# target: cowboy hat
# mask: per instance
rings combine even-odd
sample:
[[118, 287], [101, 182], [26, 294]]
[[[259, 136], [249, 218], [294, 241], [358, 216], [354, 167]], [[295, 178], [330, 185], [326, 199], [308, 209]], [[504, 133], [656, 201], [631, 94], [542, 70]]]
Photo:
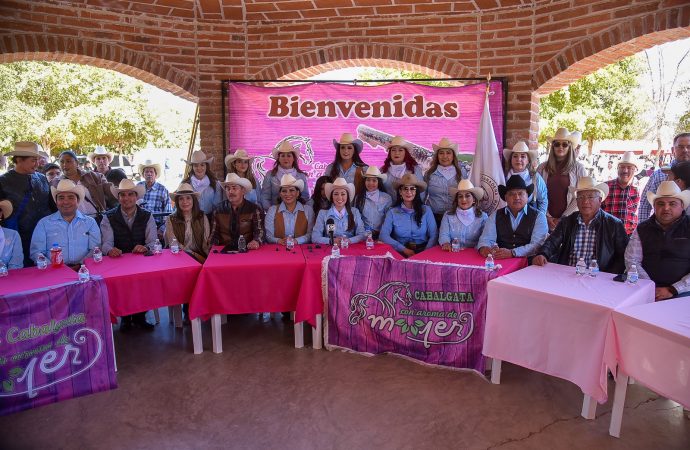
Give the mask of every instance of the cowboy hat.
[[[48, 160], [50, 159], [50, 155], [44, 151], [39, 150], [39, 157], [42, 157]], [[40, 145], [39, 146], [40, 148]]]
[[299, 149], [294, 147], [285, 139], [280, 145], [272, 150], [272, 157], [277, 160], [280, 153], [290, 153], [290, 152], [294, 154], [295, 159], [297, 159], [299, 155]]
[[206, 154], [204, 152], [200, 151], [194, 151], [191, 156], [190, 160], [183, 160], [186, 164], [190, 165], [195, 164], [208, 163], [210, 164], [214, 159], [214, 157], [212, 157], [208, 158]]
[[0, 201], [0, 211], [2, 212], [3, 218], [3, 219], [7, 219], [12, 213], [13, 211], [13, 207], [12, 203], [8, 200], [4, 200]]
[[571, 133], [565, 128], [559, 128], [556, 132], [553, 137], [547, 137], [546, 139], [549, 144], [555, 140], [562, 141], [569, 141], [574, 149], [576, 146], [580, 144], [581, 138], [581, 133], [577, 131]]
[[297, 180], [292, 174], [286, 174], [281, 177], [280, 182], [280, 187], [296, 187], [301, 193], [304, 189], [304, 180]]
[[505, 201], [505, 196], [508, 191], [518, 189], [522, 189], [526, 191], [528, 196], [531, 195], [534, 189], [534, 184], [527, 185], [522, 177], [518, 175], [512, 175], [507, 181], [505, 185], [499, 185], [498, 190], [500, 198]]
[[95, 157], [100, 156], [105, 156], [108, 158], [109, 164], [112, 159], [113, 159], [113, 155], [112, 153], [107, 151], [107, 150], [104, 146], [100, 145], [99, 145], [95, 147], [94, 151], [88, 154], [88, 159], [93, 163], [95, 163]]
[[224, 162], [227, 168], [230, 169], [232, 163], [236, 160], [243, 160], [248, 161], [252, 159], [248, 154], [246, 150], [242, 149], [237, 149], [234, 154], [229, 154], [225, 157]]
[[509, 164], [513, 153], [524, 153], [528, 154], [528, 156], [531, 162], [537, 161], [538, 157], [538, 151], [529, 149], [527, 145], [524, 141], [519, 141], [514, 145], [512, 149], [504, 149], [503, 152], [504, 157]]
[[83, 200], [85, 196], [85, 190], [83, 186], [75, 184], [74, 182], [68, 179], [61, 179], [56, 186], [51, 186], [51, 193], [55, 202], [57, 202], [56, 198], [58, 194], [63, 193], [73, 193], [77, 196], [79, 203]]
[[138, 171], [143, 177], [143, 173], [146, 168], [150, 167], [154, 169], [158, 178], [161, 174], [162, 170], [162, 166], [158, 163], [154, 163], [150, 160], [146, 160], [144, 163], [139, 165], [138, 167]]
[[434, 153], [441, 149], [449, 149], [456, 153], [458, 152], [458, 144], [450, 141], [447, 137], [443, 137], [438, 144], [432, 144], [432, 148]]
[[392, 138], [390, 142], [386, 144], [386, 150], [390, 150], [391, 147], [395, 146], [399, 146], [405, 148], [408, 152], [412, 152], [413, 148], [413, 146], [401, 136], [396, 136]]
[[484, 189], [480, 187], [474, 187], [470, 180], [464, 179], [458, 183], [457, 188], [449, 188], [449, 192], [451, 197], [455, 197], [458, 192], [470, 192], [479, 202], [484, 196]]
[[582, 140], [582, 133], [579, 131], [574, 131], [570, 134], [571, 138], [571, 141], [573, 145], [573, 147], [578, 147], [580, 144]]
[[679, 186], [674, 181], [662, 181], [659, 186], [656, 193], [651, 192], [647, 192], [647, 198], [650, 204], [654, 205], [655, 200], [661, 198], [676, 198], [682, 201], [683, 208], [688, 208], [690, 205], [690, 190], [685, 190], [681, 191]]
[[363, 143], [360, 139], [355, 139], [351, 133], [343, 133], [339, 141], [333, 138], [333, 144], [337, 152], [340, 145], [352, 144], [354, 147], [357, 154], [361, 153], [363, 147]]
[[326, 183], [324, 186], [326, 198], [330, 199], [333, 191], [338, 188], [347, 190], [349, 195], [349, 200], [353, 200], [355, 193], [355, 188], [354, 184], [348, 183], [344, 178], [340, 177], [335, 179], [334, 183]]
[[220, 183], [224, 188], [227, 185], [237, 185], [243, 187], [247, 193], [253, 189], [251, 182], [247, 179], [241, 177], [235, 173], [228, 173], [226, 176], [225, 181]]
[[379, 168], [375, 166], [371, 165], [373, 166], [369, 166], [363, 175], [364, 178], [374, 178], [374, 177], [378, 178], [383, 182], [387, 179], [387, 175], [380, 172]]
[[633, 151], [626, 151], [623, 155], [621, 159], [618, 161], [617, 166], [620, 166], [621, 164], [634, 165], [637, 171], [642, 170], [642, 165], [639, 159]]
[[418, 187], [420, 191], [425, 191], [427, 187], [426, 183], [417, 179], [415, 175], [410, 173], [406, 173], [399, 181], [393, 181], [393, 187], [397, 190], [401, 186], [409, 185], [413, 185]]
[[119, 193], [127, 191], [133, 191], [137, 194], [137, 198], [141, 198], [144, 196], [146, 187], [143, 184], [139, 185], [135, 185], [131, 179], [126, 178], [121, 180], [118, 187], [112, 186], [110, 187], [112, 195], [117, 198]]
[[198, 197], [202, 193], [194, 191], [193, 187], [188, 183], [181, 183], [178, 187], [176, 191], [170, 193], [170, 197], [174, 200], [177, 196], [184, 195], [193, 195]]
[[591, 177], [585, 176], [579, 178], [575, 187], [569, 187], [569, 192], [573, 193], [577, 196], [578, 193], [584, 191], [597, 191], [601, 193], [601, 202], [607, 197], [609, 192], [609, 186], [605, 183], [595, 184], [595, 180]]
[[25, 141], [21, 141], [14, 144], [14, 150], [5, 154], [7, 156], [32, 157], [40, 157], [38, 146], [35, 142]]

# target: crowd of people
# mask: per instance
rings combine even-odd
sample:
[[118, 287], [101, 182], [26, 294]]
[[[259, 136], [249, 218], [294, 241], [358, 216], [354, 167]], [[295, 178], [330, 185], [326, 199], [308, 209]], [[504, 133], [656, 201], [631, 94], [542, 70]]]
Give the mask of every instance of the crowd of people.
[[[161, 176], [161, 165], [147, 161], [137, 167], [143, 181], [136, 183], [119, 170], [109, 168], [113, 155], [100, 145], [88, 157], [94, 170], [80, 169], [75, 152], [63, 151], [54, 165], [34, 142], [18, 142], [8, 156], [14, 167], [0, 177], [0, 261], [10, 269], [32, 266], [55, 245], [61, 247], [65, 264], [77, 267], [99, 247], [108, 257], [150, 252], [158, 240], [168, 246], [173, 242], [202, 263], [213, 245], [221, 245], [230, 250], [257, 249], [264, 243], [285, 245], [310, 243], [340, 245], [362, 241], [370, 237], [387, 243], [406, 258], [437, 245], [449, 251], [455, 248], [476, 248], [485, 258], [490, 254], [496, 259], [523, 257], [540, 266], [550, 262], [569, 265], [596, 260], [603, 271], [621, 274], [635, 264], [640, 276], [655, 281], [657, 300], [690, 294], [690, 132], [677, 135], [673, 141], [671, 165], [654, 171], [642, 193], [638, 190], [636, 174], [642, 169], [641, 161], [629, 151], [616, 164], [616, 176], [599, 184], [577, 159], [581, 135], [561, 127], [550, 139], [547, 159], [538, 165], [538, 154], [521, 141], [504, 151], [506, 184], [499, 186], [499, 195], [506, 205], [488, 216], [478, 207], [485, 193], [481, 187], [473, 186], [458, 159], [458, 144], [444, 138], [434, 145], [431, 165], [425, 174], [412, 156], [410, 144], [401, 136], [394, 137], [387, 147], [387, 156], [381, 168], [367, 165], [361, 158], [363, 143], [348, 132], [333, 140], [334, 158], [309, 194], [306, 174], [299, 168], [299, 150], [285, 141], [272, 152], [276, 163], [259, 184], [246, 149], [238, 149], [224, 159], [228, 175], [221, 183], [210, 169], [214, 158], [195, 150], [188, 161], [189, 174], [172, 194], [156, 180]], [[122, 319], [122, 327], [152, 329], [142, 313]]]

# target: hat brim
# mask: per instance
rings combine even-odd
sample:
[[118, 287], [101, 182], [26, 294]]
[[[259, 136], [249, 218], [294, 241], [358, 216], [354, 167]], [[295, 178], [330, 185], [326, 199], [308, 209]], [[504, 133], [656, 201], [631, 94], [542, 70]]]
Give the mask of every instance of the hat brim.
[[39, 158], [41, 155], [37, 152], [33, 152], [25, 150], [13, 150], [13, 151], [6, 153], [5, 156], [9, 156], [30, 157], [35, 157]]
[[353, 201], [355, 194], [355, 186], [351, 183], [347, 183], [345, 186], [341, 185], [335, 185], [332, 183], [327, 183], [324, 185], [324, 189], [326, 196], [330, 201], [332, 192], [336, 189], [347, 189], [349, 196], [349, 201]]
[[617, 165], [615, 166], [617, 167], [623, 164], [635, 166], [636, 170], [636, 172], [638, 172], [643, 169], [643, 166], [641, 162], [640, 161], [636, 162], [622, 161], [618, 161]]
[[156, 172], [157, 177], [161, 176], [162, 170], [162, 166], [159, 164], [151, 164], [147, 165], [141, 164], [138, 169], [139, 174], [143, 175], [144, 170], [149, 167], [153, 168]]
[[679, 193], [671, 196], [666, 195], [658, 195], [652, 192], [647, 192], [647, 199], [653, 207], [656, 199], [663, 198], [675, 198], [681, 200], [684, 209], [687, 209], [690, 205], [690, 190], [684, 190]]
[[[285, 151], [280, 151], [279, 147], [278, 149], [273, 149], [272, 151], [272, 155], [273, 159], [278, 160], [279, 154], [282, 153], [289, 153]], [[298, 149], [294, 148], [290, 151], [294, 156], [296, 160], [299, 156], [299, 152]]]
[[528, 197], [533, 194], [534, 188], [534, 184], [531, 184], [524, 187], [521, 186], [517, 187], [510, 187], [502, 185], [498, 185], [498, 190], [501, 200], [506, 201], [505, 198], [506, 193], [510, 190], [522, 189], [526, 190]]
[[389, 142], [390, 143], [387, 143], [385, 147], [387, 151], [388, 152], [392, 146], [397, 146], [405, 148], [409, 153], [412, 153], [413, 149], [413, 147], [409, 142], [405, 144], [393, 144]]
[[458, 145], [459, 144], [455, 143], [449, 146], [440, 146], [436, 144], [432, 144], [432, 149], [434, 153], [438, 152], [438, 150], [443, 149], [449, 149], [453, 151], [453, 152], [457, 154], [458, 152]]
[[407, 185], [411, 184], [419, 188], [421, 192], [425, 192], [427, 188], [427, 184], [425, 182], [418, 180], [414, 183], [403, 183], [402, 180], [397, 180], [399, 181], [394, 181], [392, 184], [393, 186], [396, 191], [398, 190], [400, 186]]
[[[363, 148], [363, 143], [360, 139], [356, 139], [349, 143], [341, 143], [344, 145], [351, 144], [354, 146], [356, 154], [360, 154]], [[333, 139], [333, 144], [336, 151], [339, 151], [339, 146], [342, 144], [335, 139]]]
[[225, 166], [229, 169], [232, 163], [236, 160], [250, 161], [254, 158], [250, 156], [244, 157], [243, 157], [232, 155], [227, 155], [224, 160]]
[[113, 154], [109, 152], [105, 153], [106, 154], [100, 153], [98, 153], [92, 152], [88, 154], [87, 159], [88, 159], [93, 163], [95, 163], [95, 157], [100, 156], [107, 156], [110, 163], [113, 159]]
[[387, 174], [383, 173], [379, 173], [378, 175], [371, 175], [363, 174], [362, 177], [365, 178], [378, 178], [383, 182], [385, 182], [387, 178]]
[[145, 187], [142, 185], [136, 185], [134, 188], [130, 189], [119, 189], [118, 187], [112, 186], [110, 187], [112, 195], [117, 198], [120, 192], [133, 191], [137, 194], [138, 199], [139, 199], [143, 197], [145, 193]]
[[609, 186], [605, 183], [601, 183], [591, 187], [583, 188], [569, 187], [569, 192], [577, 196], [577, 192], [588, 191], [596, 191], [600, 192], [602, 196], [601, 200], [602, 202], [607, 198], [609, 191]]
[[281, 189], [283, 187], [294, 187], [298, 189], [301, 193], [304, 189], [304, 181], [302, 180], [297, 180], [292, 184], [284, 185], [280, 185]]
[[[527, 154], [530, 159], [531, 162], [533, 163], [538, 160], [538, 151], [530, 149], [529, 151], [525, 152], [514, 152], [517, 153], [523, 153]], [[503, 155], [506, 161], [510, 164], [510, 160], [514, 151], [513, 149], [504, 149], [503, 151]]]
[[2, 212], [3, 216], [3, 220], [8, 218], [12, 213], [13, 211], [13, 207], [12, 203], [8, 200], [2, 200], [4, 201], [0, 201], [0, 211]]
[[213, 162], [214, 158], [215, 157], [211, 157], [205, 160], [201, 161], [186, 160], [182, 159], [187, 165], [200, 164], [205, 163], [209, 164]]
[[469, 192], [474, 196], [477, 201], [481, 201], [483, 198], [485, 193], [483, 188], [479, 187], [475, 187], [470, 189], [465, 189], [449, 188], [449, 192], [452, 199], [456, 196], [458, 192]]
[[80, 204], [83, 201], [85, 196], [85, 190], [83, 186], [79, 185], [75, 185], [72, 189], [66, 190], [58, 191], [57, 187], [51, 186], [51, 192], [54, 202], [57, 203], [57, 199], [56, 198], [58, 194], [63, 193], [72, 193], [76, 195]]
[[242, 187], [247, 192], [251, 191], [252, 189], [252, 185], [250, 181], [248, 179], [239, 177], [239, 179], [227, 182], [220, 182], [221, 185], [224, 189], [226, 185], [237, 185]]
[[174, 200], [176, 197], [184, 195], [188, 195], [195, 196], [199, 198], [201, 194], [200, 192], [192, 191], [176, 191], [169, 194], [170, 198]]

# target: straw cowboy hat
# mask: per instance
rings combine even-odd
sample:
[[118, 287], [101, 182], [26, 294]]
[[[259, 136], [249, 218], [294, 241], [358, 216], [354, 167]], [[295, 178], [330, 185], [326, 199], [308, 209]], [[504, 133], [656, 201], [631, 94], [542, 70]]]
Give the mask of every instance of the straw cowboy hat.
[[346, 189], [348, 192], [350, 201], [354, 198], [355, 192], [355, 188], [354, 184], [348, 183], [344, 178], [340, 177], [335, 179], [334, 183], [326, 183], [324, 186], [326, 198], [330, 199], [332, 192], [336, 189]]
[[364, 178], [378, 178], [383, 182], [387, 179], [387, 175], [380, 172], [379, 168], [375, 166], [369, 166], [363, 175]]
[[297, 159], [299, 155], [299, 149], [292, 146], [289, 142], [285, 140], [276, 148], [272, 149], [272, 157], [277, 160], [280, 153], [290, 153], [290, 152], [294, 154], [294, 158]]
[[177, 190], [169, 194], [173, 201], [177, 196], [186, 195], [193, 195], [199, 197], [201, 193], [194, 191], [193, 187], [188, 183], [182, 183], [178, 186]]
[[39, 151], [37, 143], [28, 141], [21, 141], [14, 144], [14, 150], [5, 154], [7, 156], [32, 157], [40, 157]]
[[230, 169], [232, 164], [235, 160], [240, 160], [249, 161], [253, 158], [248, 155], [247, 150], [241, 149], [237, 149], [234, 154], [229, 154], [225, 157], [224, 162], [227, 168]]
[[583, 191], [591, 191], [595, 190], [601, 192], [601, 202], [607, 197], [609, 192], [609, 186], [605, 183], [595, 184], [594, 178], [586, 176], [579, 178], [575, 187], [569, 187], [569, 192], [576, 194]]
[[426, 183], [417, 179], [415, 175], [410, 173], [406, 173], [399, 181], [393, 181], [393, 187], [397, 190], [400, 186], [413, 185], [419, 188], [420, 191], [425, 191], [427, 187]]
[[538, 152], [535, 150], [530, 150], [527, 145], [524, 141], [519, 141], [514, 145], [512, 149], [504, 149], [503, 154], [506, 161], [510, 162], [513, 153], [526, 153], [532, 163], [538, 160]]
[[561, 141], [569, 141], [574, 149], [576, 147], [580, 144], [581, 138], [581, 133], [577, 131], [571, 133], [565, 128], [559, 128], [556, 132], [553, 137], [547, 137], [547, 141], [550, 145], [554, 140]]
[[2, 214], [3, 219], [7, 219], [12, 213], [13, 212], [13, 208], [12, 203], [8, 200], [3, 200], [1, 201], [0, 202], [0, 210]]
[[413, 148], [413, 146], [404, 138], [400, 136], [396, 136], [392, 138], [390, 142], [386, 144], [386, 150], [390, 150], [391, 147], [395, 146], [399, 146], [405, 148], [408, 152], [412, 152]]
[[355, 139], [351, 133], [343, 133], [339, 141], [333, 138], [333, 144], [337, 152], [340, 145], [352, 144], [354, 147], [357, 154], [361, 153], [363, 147], [363, 143], [360, 139]]
[[484, 196], [484, 189], [480, 187], [474, 187], [470, 180], [464, 179], [458, 183], [457, 188], [450, 188], [449, 192], [452, 197], [456, 196], [458, 192], [470, 192], [479, 202]]
[[85, 190], [83, 186], [75, 184], [74, 182], [68, 179], [61, 179], [58, 183], [56, 187], [51, 186], [51, 193], [55, 202], [57, 202], [56, 198], [58, 194], [63, 193], [74, 193], [77, 197], [79, 202], [83, 201], [85, 194]]
[[637, 172], [642, 169], [642, 164], [638, 157], [637, 157], [633, 151], [626, 151], [623, 155], [621, 159], [618, 161], [617, 166], [624, 164], [631, 165], [635, 166]]
[[150, 167], [154, 169], [157, 177], [161, 175], [162, 171], [162, 167], [161, 164], [155, 163], [154, 163], [150, 160], [146, 160], [144, 163], [139, 165], [138, 167], [138, 171], [143, 177], [143, 173], [145, 169]]
[[142, 198], [145, 193], [145, 185], [135, 185], [131, 179], [124, 178], [126, 179], [121, 180], [118, 187], [112, 186], [110, 187], [112, 195], [117, 198], [120, 192], [133, 191], [137, 194], [137, 198]]
[[500, 198], [505, 201], [505, 196], [508, 191], [518, 189], [522, 189], [526, 191], [528, 196], [530, 196], [534, 189], [534, 184], [527, 185], [522, 177], [518, 175], [512, 175], [508, 180], [505, 185], [499, 185], [498, 190]]
[[675, 198], [680, 200], [683, 204], [683, 208], [688, 208], [690, 205], [690, 190], [685, 190], [681, 191], [679, 186], [673, 181], [662, 181], [659, 186], [656, 193], [650, 192], [647, 193], [647, 198], [650, 204], [654, 205], [655, 200], [661, 198]]
[[432, 148], [434, 153], [436, 153], [441, 149], [449, 149], [456, 153], [458, 152], [458, 144], [450, 141], [447, 137], [443, 137], [438, 144], [432, 144]]
[[290, 174], [286, 174], [281, 177], [280, 182], [280, 187], [296, 187], [301, 193], [304, 189], [304, 180], [298, 180]]
[[241, 177], [235, 173], [228, 173], [226, 176], [225, 181], [220, 183], [224, 188], [227, 185], [236, 185], [240, 186], [247, 192], [251, 191], [253, 187], [251, 183], [248, 179]]
[[190, 160], [183, 160], [186, 164], [190, 165], [195, 164], [209, 163], [210, 164], [214, 159], [214, 157], [212, 157], [208, 158], [206, 154], [204, 152], [200, 151], [194, 151], [191, 156]]
[[100, 156], [105, 156], [108, 158], [108, 162], [112, 161], [113, 157], [112, 153], [107, 151], [107, 149], [103, 146], [99, 145], [95, 147], [94, 151], [88, 154], [88, 159], [93, 163], [95, 163], [95, 157]]

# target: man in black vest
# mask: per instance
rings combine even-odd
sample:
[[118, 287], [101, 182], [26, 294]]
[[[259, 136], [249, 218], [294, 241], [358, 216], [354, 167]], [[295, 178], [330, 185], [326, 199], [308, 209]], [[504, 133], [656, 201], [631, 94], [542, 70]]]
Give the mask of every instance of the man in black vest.
[[[102, 245], [102, 251], [110, 257], [118, 257], [124, 253], [146, 253], [153, 245], [157, 237], [156, 225], [151, 213], [137, 206], [137, 200], [142, 198], [145, 190], [144, 186], [135, 186], [133, 180], [125, 179], [120, 182], [119, 188], [111, 187], [112, 194], [119, 200], [119, 206], [106, 212], [101, 223]], [[121, 331], [128, 331], [134, 324], [146, 330], [153, 330], [154, 326], [145, 320], [146, 311], [129, 316], [122, 316]]]
[[640, 277], [650, 279], [655, 282], [655, 301], [672, 298], [690, 296], [690, 219], [684, 210], [690, 205], [690, 190], [681, 191], [674, 181], [662, 181], [655, 193], [647, 192], [647, 199], [654, 209], [654, 214], [648, 219], [640, 223], [632, 235], [625, 252], [625, 263], [628, 270], [635, 264]]
[[500, 197], [506, 202], [507, 206], [498, 210], [491, 215], [485, 224], [484, 229], [478, 243], [479, 252], [484, 258], [491, 252], [496, 260], [514, 257], [530, 257], [538, 251], [548, 232], [548, 226], [546, 217], [543, 213], [528, 205], [528, 199], [534, 189], [534, 184], [526, 185], [524, 179], [518, 175], [512, 175], [504, 186], [500, 184], [498, 188]]

